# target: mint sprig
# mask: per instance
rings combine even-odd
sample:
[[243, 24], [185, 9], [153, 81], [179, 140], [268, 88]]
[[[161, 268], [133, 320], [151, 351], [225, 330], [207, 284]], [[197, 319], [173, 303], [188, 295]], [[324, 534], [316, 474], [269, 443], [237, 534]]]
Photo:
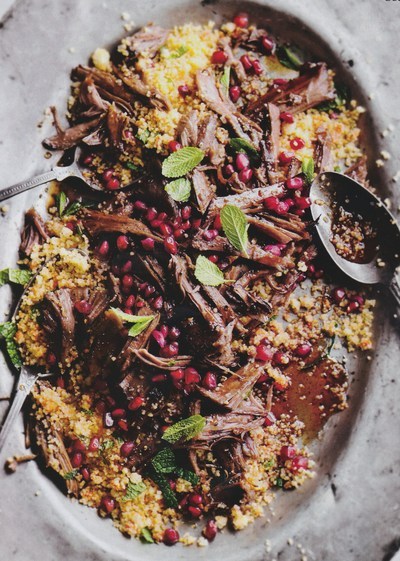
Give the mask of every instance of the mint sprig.
[[168, 178], [177, 178], [185, 175], [196, 167], [204, 158], [204, 152], [198, 148], [194, 147], [184, 147], [169, 155], [163, 162], [162, 167], [162, 174]]
[[7, 268], [0, 271], [0, 287], [9, 282], [16, 284], [25, 285], [28, 283], [32, 276], [32, 273], [27, 269], [19, 269]]
[[155, 317], [154, 315], [148, 316], [143, 316], [131, 315], [121, 311], [120, 309], [114, 308], [113, 307], [109, 309], [116, 314], [123, 322], [128, 323], [132, 325], [128, 333], [130, 337], [135, 337], [145, 330], [150, 324]]
[[178, 202], [186, 202], [189, 200], [191, 192], [191, 182], [186, 178], [179, 178], [170, 182], [165, 186], [165, 190], [169, 195], [172, 199]]
[[311, 184], [314, 178], [314, 171], [315, 167], [314, 160], [312, 157], [307, 157], [302, 160], [302, 172], [304, 175], [308, 184]]
[[293, 70], [297, 70], [304, 64], [297, 52], [292, 48], [286, 45], [282, 45], [277, 48], [276, 53], [279, 61], [282, 65]]
[[244, 139], [240, 138], [232, 138], [228, 141], [232, 149], [236, 152], [244, 152], [250, 155], [251, 156], [258, 156], [258, 152], [254, 146], [249, 142]]
[[17, 344], [14, 338], [17, 330], [16, 323], [8, 321], [0, 325], [0, 336], [4, 338], [6, 345], [6, 350], [11, 362], [16, 368], [20, 368], [22, 365], [22, 360]]
[[229, 66], [225, 66], [223, 73], [220, 79], [220, 82], [224, 92], [227, 97], [229, 93], [231, 67]]
[[200, 415], [194, 415], [188, 418], [183, 419], [171, 426], [165, 431], [162, 437], [164, 441], [165, 440], [170, 443], [175, 443], [180, 441], [184, 442], [189, 440], [193, 438], [199, 434], [203, 430], [206, 423], [206, 419]]
[[229, 241], [235, 249], [247, 256], [248, 236], [248, 230], [249, 226], [246, 215], [244, 213], [240, 208], [229, 204], [223, 207], [220, 214], [221, 221], [223, 230]]
[[208, 286], [219, 286], [227, 282], [233, 282], [226, 280], [223, 273], [216, 264], [212, 263], [209, 259], [201, 255], [196, 259], [195, 269], [194, 273], [197, 280], [202, 284]]
[[142, 494], [146, 489], [146, 484], [143, 482], [134, 483], [130, 481], [127, 485], [126, 491], [124, 496], [122, 499], [123, 502], [131, 501], [134, 500]]

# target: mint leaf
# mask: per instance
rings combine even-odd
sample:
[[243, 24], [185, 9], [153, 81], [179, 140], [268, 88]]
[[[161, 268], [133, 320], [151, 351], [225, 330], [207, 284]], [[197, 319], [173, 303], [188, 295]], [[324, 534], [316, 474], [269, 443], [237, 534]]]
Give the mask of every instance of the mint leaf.
[[150, 134], [150, 130], [147, 129], [141, 133], [139, 133], [136, 135], [136, 139], [137, 137], [144, 145], [148, 141], [151, 133]]
[[229, 141], [231, 148], [237, 152], [245, 152], [248, 154], [252, 156], [259, 156], [258, 152], [253, 145], [249, 142], [241, 138], [231, 138]]
[[189, 482], [194, 486], [198, 484], [200, 479], [199, 478], [194, 472], [193, 472], [180, 467], [175, 470], [175, 474], [180, 478], [185, 480]]
[[125, 162], [126, 168], [127, 166], [130, 170], [135, 171], [137, 171], [139, 168], [140, 167], [135, 164], [131, 162]]
[[194, 147], [184, 147], [169, 155], [163, 162], [162, 167], [162, 173], [165, 177], [172, 178], [177, 178], [185, 175], [196, 167], [204, 158], [204, 152], [198, 148]]
[[56, 200], [56, 204], [58, 211], [59, 217], [63, 217], [65, 209], [69, 201], [66, 195], [62, 190], [55, 198]]
[[20, 368], [22, 365], [22, 361], [18, 347], [14, 339], [17, 329], [15, 322], [6, 322], [0, 325], [0, 336], [5, 339], [7, 353], [12, 363], [16, 368]]
[[287, 45], [283, 45], [278, 47], [276, 53], [279, 61], [282, 65], [286, 67], [294, 70], [298, 70], [303, 64], [303, 62], [294, 49], [287, 46]]
[[153, 467], [157, 473], [165, 473], [163, 474], [173, 473], [177, 469], [177, 465], [176, 461], [175, 456], [172, 450], [167, 447], [156, 454], [153, 458], [151, 462]]
[[170, 182], [165, 186], [165, 190], [169, 195], [172, 199], [178, 202], [186, 202], [189, 200], [191, 191], [191, 183], [188, 179], [184, 178], [180, 178]]
[[230, 78], [231, 68], [230, 66], [225, 66], [224, 71], [220, 79], [220, 82], [224, 93], [227, 97], [229, 94]]
[[132, 483], [134, 482], [129, 482], [127, 485], [126, 492], [123, 498], [122, 499], [123, 502], [128, 502], [126, 501], [134, 500], [139, 496], [146, 490], [146, 486], [144, 482]]
[[247, 256], [248, 234], [248, 227], [249, 227], [246, 216], [241, 209], [233, 205], [228, 204], [223, 207], [220, 214], [221, 221], [223, 230], [229, 241], [233, 246], [236, 249]]
[[166, 508], [178, 508], [178, 502], [177, 498], [175, 494], [172, 490], [169, 483], [168, 479], [162, 473], [158, 473], [154, 469], [150, 470], [149, 476], [159, 488], [162, 493]]
[[81, 202], [77, 201], [75, 201], [72, 203], [64, 210], [63, 215], [65, 217], [73, 215], [77, 213], [82, 207], [83, 206]]
[[109, 309], [116, 314], [122, 321], [128, 323], [133, 324], [128, 333], [130, 337], [135, 337], [147, 328], [155, 317], [154, 315], [148, 316], [143, 316], [131, 315], [123, 312], [119, 309], [113, 307]]
[[8, 282], [11, 282], [15, 284], [26, 285], [32, 277], [32, 273], [26, 269], [15, 269], [7, 268], [0, 271], [0, 286], [2, 286]]
[[70, 471], [65, 474], [64, 474], [63, 478], [66, 480], [70, 480], [74, 479], [79, 472], [79, 469], [77, 468]]
[[194, 415], [188, 418], [183, 419], [171, 426], [164, 432], [162, 438], [170, 443], [175, 443], [179, 441], [187, 441], [193, 438], [199, 434], [203, 429], [206, 423], [206, 419], [200, 415]]
[[141, 540], [147, 543], [154, 543], [154, 540], [151, 533], [149, 529], [145, 527], [145, 528], [142, 529], [141, 534]]
[[218, 286], [227, 282], [233, 282], [225, 280], [224, 275], [217, 265], [213, 263], [207, 258], [201, 255], [196, 259], [195, 271], [194, 273], [197, 280], [204, 285], [209, 286]]
[[311, 157], [307, 157], [302, 160], [302, 172], [305, 176], [306, 180], [308, 184], [311, 184], [314, 178], [314, 167], [315, 169], [314, 159]]

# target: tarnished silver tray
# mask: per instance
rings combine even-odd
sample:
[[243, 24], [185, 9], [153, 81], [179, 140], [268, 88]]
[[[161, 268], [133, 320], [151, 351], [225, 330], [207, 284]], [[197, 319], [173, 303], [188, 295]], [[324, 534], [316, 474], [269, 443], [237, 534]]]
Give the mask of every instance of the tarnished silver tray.
[[[265, 517], [249, 528], [237, 534], [224, 533], [208, 548], [151, 546], [123, 537], [108, 521], [98, 518], [97, 513], [68, 500], [34, 462], [23, 465], [11, 476], [1, 471], [0, 519], [2, 531], [0, 559], [17, 561], [136, 560], [201, 560], [258, 561], [262, 559], [332, 561], [390, 561], [400, 547], [400, 455], [399, 436], [400, 432], [399, 331], [391, 320], [393, 308], [388, 296], [382, 295], [376, 325], [375, 350], [364, 357], [349, 356], [351, 376], [349, 409], [331, 419], [324, 432], [323, 439], [313, 444], [318, 466], [316, 477], [296, 492], [281, 494]], [[400, 189], [392, 177], [400, 177], [398, 93], [400, 89], [400, 61], [397, 56], [400, 1], [366, 0], [355, 3], [344, 0], [288, 0], [284, 3], [271, 0], [254, 3], [207, 0], [128, 0], [44, 0], [18, 1], [4, 0], [0, 6], [0, 66], [1, 70], [0, 105], [0, 188], [49, 169], [55, 158], [46, 160], [40, 143], [50, 127], [50, 119], [44, 117], [44, 109], [52, 103], [63, 108], [68, 94], [70, 68], [82, 61], [98, 46], [117, 40], [124, 32], [121, 14], [126, 11], [138, 26], [153, 21], [164, 25], [229, 17], [239, 9], [248, 11], [260, 22], [267, 20], [274, 31], [293, 39], [333, 63], [351, 86], [353, 93], [368, 110], [363, 122], [363, 135], [369, 158], [371, 175], [383, 198], [389, 197], [393, 212], [398, 215]], [[44, 200], [44, 190], [20, 195], [7, 204], [8, 209], [0, 219], [0, 268], [15, 264], [23, 212], [34, 203], [40, 207]], [[22, 415], [3, 456], [24, 452]], [[0, 397], [9, 395], [15, 379], [0, 356]], [[8, 316], [13, 296], [9, 287], [1, 287], [0, 322]], [[383, 149], [391, 155], [382, 168], [375, 165]], [[1, 414], [5, 412], [9, 402], [0, 400]]]

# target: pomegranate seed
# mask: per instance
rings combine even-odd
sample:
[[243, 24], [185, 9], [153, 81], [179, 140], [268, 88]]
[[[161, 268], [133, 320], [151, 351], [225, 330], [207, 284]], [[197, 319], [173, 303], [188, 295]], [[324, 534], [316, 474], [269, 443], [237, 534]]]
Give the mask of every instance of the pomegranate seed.
[[133, 264], [131, 260], [127, 260], [122, 266], [121, 268], [121, 272], [124, 273], [129, 273], [131, 270], [132, 272]]
[[238, 171], [243, 170], [248, 168], [250, 164], [250, 161], [247, 155], [243, 153], [239, 153], [236, 155], [235, 164]]
[[94, 155], [92, 154], [88, 154], [90, 155], [85, 156], [83, 160], [83, 164], [87, 166], [88, 166], [93, 163]]
[[294, 472], [298, 472], [301, 469], [308, 469], [308, 459], [302, 456], [295, 456], [292, 460], [290, 468], [290, 471]]
[[54, 366], [57, 362], [57, 358], [55, 354], [52, 352], [48, 352], [46, 356], [46, 360], [48, 365], [50, 366]]
[[310, 354], [312, 350], [312, 346], [308, 343], [304, 343], [300, 345], [295, 349], [295, 354], [299, 357], [306, 357]]
[[168, 144], [168, 148], [170, 152], [175, 152], [181, 149], [182, 147], [182, 146], [179, 142], [175, 140], [171, 140]]
[[141, 244], [144, 250], [147, 251], [153, 251], [154, 249], [155, 244], [154, 239], [148, 237], [142, 240], [141, 239]]
[[277, 86], [283, 87], [287, 85], [288, 83], [288, 79], [282, 78], [277, 78], [273, 80], [273, 84]]
[[125, 458], [129, 457], [133, 451], [135, 447], [135, 443], [131, 441], [127, 441], [123, 443], [120, 448], [120, 455]]
[[125, 306], [128, 308], [132, 308], [134, 306], [136, 299], [134, 295], [130, 295], [126, 300], [125, 302]]
[[196, 369], [192, 367], [189, 367], [184, 370], [185, 382], [186, 385], [191, 385], [199, 383], [201, 379], [200, 375]]
[[128, 424], [126, 420], [124, 419], [119, 419], [117, 423], [120, 429], [126, 432], [129, 430]]
[[164, 347], [160, 353], [163, 358], [173, 358], [173, 357], [178, 355], [179, 351], [179, 344], [176, 342], [172, 342]]
[[286, 180], [285, 184], [287, 188], [293, 190], [298, 190], [303, 188], [304, 182], [302, 178], [298, 176], [296, 177], [290, 178]]
[[184, 379], [185, 373], [183, 369], [181, 368], [175, 370], [170, 372], [170, 374], [171, 378], [175, 381], [181, 381]]
[[293, 459], [296, 455], [296, 451], [295, 447], [291, 446], [282, 446], [279, 454], [282, 461], [287, 461], [285, 460]]
[[155, 220], [157, 218], [158, 214], [157, 210], [153, 207], [152, 207], [148, 209], [145, 216], [147, 221], [151, 222]]
[[62, 376], [58, 376], [60, 377], [57, 377], [56, 384], [57, 387], [63, 389], [65, 388], [65, 381], [63, 377]]
[[172, 480], [169, 480], [168, 482], [171, 489], [171, 490], [175, 491], [176, 489], [176, 482]]
[[133, 286], [134, 282], [133, 276], [128, 274], [125, 274], [122, 278], [122, 285], [126, 288], [130, 288]]
[[204, 376], [202, 382], [202, 386], [208, 390], [212, 390], [216, 388], [217, 386], [217, 380], [216, 375], [212, 372], [208, 371]]
[[249, 24], [249, 17], [247, 13], [245, 12], [240, 12], [234, 17], [233, 22], [237, 27], [243, 28], [247, 28]]
[[181, 228], [184, 232], [185, 231], [189, 230], [192, 226], [192, 225], [189, 220], [182, 222]]
[[196, 493], [194, 493], [189, 496], [189, 503], [193, 505], [194, 506], [198, 506], [203, 503], [203, 498], [200, 494]]
[[281, 112], [280, 115], [280, 120], [287, 123], [291, 123], [290, 124], [294, 122], [294, 118], [292, 114], [288, 112]]
[[217, 50], [212, 54], [211, 61], [214, 64], [224, 65], [228, 58], [228, 55], [222, 50]]
[[264, 248], [264, 250], [274, 255], [279, 256], [281, 255], [281, 249], [277, 246], [279, 245], [269, 244], [271, 245], [266, 245]]
[[154, 330], [151, 335], [157, 343], [158, 344], [160, 348], [164, 348], [166, 344], [165, 338], [163, 334], [158, 330]]
[[182, 85], [178, 87], [178, 92], [180, 96], [184, 98], [190, 94], [190, 88], [186, 85]]
[[205, 538], [209, 541], [213, 541], [214, 540], [216, 536], [218, 531], [216, 523], [214, 520], [209, 520], [203, 530], [203, 534]]
[[222, 223], [221, 218], [219, 213], [215, 218], [213, 222], [213, 225], [214, 229], [220, 230], [222, 227]]
[[97, 451], [100, 447], [100, 443], [99, 438], [95, 436], [91, 438], [88, 446], [88, 450], [91, 452], [93, 452]]
[[117, 247], [119, 251], [125, 251], [128, 249], [129, 245], [129, 241], [127, 236], [125, 235], [120, 235], [122, 236], [118, 236], [116, 243]]
[[189, 506], [188, 508], [188, 512], [190, 513], [193, 518], [198, 518], [200, 517], [202, 512], [201, 509], [195, 506]]
[[305, 197], [299, 196], [301, 197], [295, 197], [295, 198], [294, 202], [297, 208], [301, 210], [304, 210], [310, 207], [311, 203], [311, 201], [309, 197]]
[[145, 298], [149, 298], [151, 295], [155, 293], [155, 287], [153, 285], [149, 285], [149, 283], [144, 290], [144, 294]]
[[164, 531], [163, 538], [163, 543], [168, 546], [170, 546], [174, 545], [179, 541], [180, 537], [178, 531], [172, 528], [168, 528]]
[[254, 59], [253, 61], [252, 59], [252, 66], [255, 73], [255, 74], [259, 76], [260, 75], [263, 73], [263, 68], [259, 60], [258, 59]]
[[132, 131], [128, 129], [124, 129], [123, 134], [124, 138], [127, 140], [131, 140], [133, 139], [133, 135]]
[[289, 360], [288, 356], [284, 353], [280, 351], [276, 351], [273, 356], [273, 362], [278, 365], [284, 365], [288, 364]]
[[284, 201], [279, 201], [278, 205], [276, 209], [276, 213], [280, 215], [283, 215], [287, 213], [290, 207], [290, 202], [289, 204], [288, 200], [282, 200]]
[[72, 450], [75, 452], [86, 452], [86, 447], [83, 442], [79, 439], [75, 439], [72, 445]]
[[270, 54], [274, 51], [275, 47], [275, 43], [273, 40], [266, 36], [263, 36], [261, 39], [261, 45], [263, 50], [266, 54]]
[[233, 86], [229, 88], [229, 95], [232, 102], [235, 103], [237, 102], [241, 95], [241, 88], [238, 86]]
[[137, 300], [136, 302], [136, 306], [137, 308], [141, 308], [145, 306], [145, 302], [142, 300]]
[[217, 264], [219, 260], [219, 256], [215, 254], [211, 254], [213, 255], [209, 255], [208, 258], [211, 262]]
[[345, 298], [346, 294], [345, 290], [342, 288], [336, 288], [332, 290], [331, 295], [332, 298], [336, 304], [338, 304]]
[[173, 341], [177, 340], [180, 336], [181, 335], [181, 331], [176, 327], [174, 326], [169, 329], [169, 331], [168, 336], [169, 340]]
[[352, 313], [359, 312], [360, 310], [360, 305], [358, 301], [354, 300], [352, 302], [351, 300], [346, 309], [348, 313]]
[[109, 242], [106, 240], [104, 240], [98, 247], [97, 251], [100, 255], [104, 257], [108, 255], [109, 251]]
[[107, 397], [106, 395], [106, 400], [108, 404], [110, 407], [114, 407], [116, 406], [116, 402], [114, 398], [112, 396], [108, 395]]
[[290, 141], [290, 145], [293, 150], [298, 150], [302, 149], [305, 145], [305, 141], [302, 139], [298, 137], [296, 137]]
[[169, 327], [166, 325], [164, 324], [159, 327], [159, 331], [161, 332], [164, 337], [167, 337], [169, 332]]
[[197, 230], [201, 226], [202, 220], [203, 219], [199, 218], [193, 220], [191, 225], [193, 229]]
[[73, 233], [75, 230], [75, 226], [77, 225], [73, 222], [70, 221], [65, 224], [66, 228], [70, 229]]
[[107, 182], [111, 179], [113, 178], [114, 170], [110, 169], [103, 171], [102, 177], [105, 182]]
[[280, 201], [277, 196], [272, 196], [268, 197], [263, 200], [263, 204], [265, 208], [272, 211], [276, 211], [279, 205]]
[[120, 408], [115, 408], [111, 413], [112, 418], [115, 420], [116, 420], [120, 419], [124, 417], [126, 413], [124, 409]]
[[171, 235], [173, 231], [172, 227], [168, 224], [166, 223], [162, 223], [159, 229], [162, 235], [167, 236]]
[[161, 212], [159, 213], [157, 218], [162, 222], [164, 222], [165, 221], [167, 217], [167, 213], [163, 212]]
[[83, 459], [83, 454], [80, 452], [76, 452], [72, 455], [71, 460], [71, 464], [73, 468], [78, 468], [82, 465]]
[[191, 206], [187, 205], [181, 209], [181, 216], [183, 220], [187, 220], [191, 217], [192, 211], [192, 210]]
[[173, 236], [176, 240], [180, 240], [184, 235], [185, 234], [185, 230], [181, 228], [180, 228], [173, 230]]
[[128, 409], [132, 411], [135, 411], [142, 407], [145, 401], [145, 399], [141, 396], [137, 396], [131, 400], [128, 405]]
[[83, 315], [85, 315], [89, 314], [92, 308], [92, 306], [85, 300], [82, 300], [75, 302], [74, 307], [77, 311]]
[[136, 210], [143, 211], [147, 210], [148, 206], [147, 208], [147, 204], [140, 200], [136, 200], [134, 203], [134, 207]]
[[164, 247], [168, 254], [174, 255], [178, 253], [178, 248], [175, 239], [171, 236], [169, 236], [165, 238], [164, 243]]
[[261, 374], [257, 380], [256, 384], [259, 385], [261, 385], [265, 383], [269, 378], [269, 376], [265, 373], [263, 374]]
[[123, 312], [129, 315], [133, 315], [133, 312], [131, 308], [126, 307], [126, 309], [125, 307], [123, 311], [125, 311]]
[[270, 347], [266, 345], [261, 344], [257, 346], [256, 351], [256, 359], [263, 362], [271, 361], [273, 357], [274, 353], [274, 352]]
[[152, 304], [152, 307], [156, 310], [161, 310], [163, 306], [164, 301], [162, 296], [157, 296], [159, 297], [155, 298]]
[[294, 156], [293, 152], [281, 152], [279, 155], [279, 162], [283, 164], [287, 164], [291, 162], [294, 157]]
[[209, 230], [204, 231], [202, 236], [204, 240], [209, 241], [211, 241], [215, 239], [218, 235], [218, 230], [213, 229], [209, 229]]
[[114, 510], [115, 506], [115, 500], [109, 495], [104, 495], [101, 500], [100, 504], [100, 508], [108, 514], [109, 514]]
[[251, 70], [253, 70], [253, 66], [251, 61], [248, 55], [242, 55], [240, 58], [240, 60], [246, 72], [248, 72]]
[[243, 170], [239, 172], [239, 179], [244, 183], [248, 183], [253, 176], [253, 170], [249, 169], [241, 169]]
[[90, 472], [88, 468], [85, 467], [81, 469], [81, 474], [83, 478], [86, 482], [90, 481]]
[[111, 178], [106, 184], [106, 188], [109, 190], [116, 190], [120, 188], [120, 181], [116, 178]]
[[364, 298], [360, 295], [356, 295], [351, 297], [351, 301], [357, 301], [360, 306], [364, 305]]
[[276, 420], [276, 419], [275, 415], [271, 412], [268, 412], [264, 420], [264, 425], [267, 426], [271, 426], [275, 424]]

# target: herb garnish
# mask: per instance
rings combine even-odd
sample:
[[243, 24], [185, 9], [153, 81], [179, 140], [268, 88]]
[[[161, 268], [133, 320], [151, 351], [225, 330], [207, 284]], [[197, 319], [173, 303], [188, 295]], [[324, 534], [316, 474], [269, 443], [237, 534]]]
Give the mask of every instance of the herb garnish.
[[189, 200], [191, 192], [191, 182], [186, 178], [179, 178], [170, 182], [165, 186], [165, 190], [169, 195], [172, 199], [178, 202], [186, 202]]
[[150, 531], [147, 527], [146, 527], [141, 530], [141, 540], [147, 543], [154, 543], [154, 540]]
[[188, 418], [183, 419], [171, 426], [164, 432], [162, 438], [170, 443], [175, 443], [179, 441], [187, 441], [193, 438], [199, 434], [203, 429], [206, 423], [206, 419], [200, 415], [194, 415]]
[[258, 156], [258, 152], [252, 144], [244, 139], [240, 138], [231, 138], [229, 141], [231, 148], [237, 152], [244, 152], [250, 155], [254, 156]]
[[25, 285], [28, 283], [32, 276], [32, 273], [27, 269], [17, 269], [7, 268], [0, 271], [0, 287], [9, 282], [16, 284]]
[[189, 48], [183, 45], [181, 45], [173, 52], [172, 52], [169, 58], [172, 59], [176, 59], [181, 57], [188, 52]]
[[220, 82], [224, 93], [227, 97], [229, 93], [230, 79], [231, 67], [229, 66], [225, 66], [223, 73], [220, 79]]
[[216, 264], [212, 263], [209, 259], [201, 255], [196, 259], [195, 270], [194, 274], [197, 280], [204, 285], [209, 286], [218, 286], [225, 283], [234, 281], [226, 280], [223, 273]]
[[70, 471], [65, 474], [64, 474], [63, 478], [66, 480], [70, 480], [74, 479], [79, 472], [79, 469], [76, 468]]
[[141, 316], [131, 315], [123, 312], [119, 309], [113, 307], [109, 309], [116, 314], [121, 320], [132, 325], [128, 333], [130, 337], [135, 337], [147, 328], [155, 317], [154, 315], [148, 316]]
[[247, 256], [248, 236], [248, 229], [249, 225], [246, 216], [242, 210], [234, 205], [228, 205], [223, 206], [220, 215], [223, 230], [229, 241], [233, 246], [236, 249]]
[[311, 184], [314, 178], [314, 171], [315, 167], [314, 160], [312, 157], [307, 157], [302, 160], [302, 172], [304, 175], [308, 184]]
[[136, 138], [137, 138], [144, 144], [146, 144], [151, 134], [150, 130], [147, 129], [142, 132], [137, 134], [136, 133]]
[[303, 62], [299, 56], [299, 53], [292, 47], [286, 45], [282, 45], [277, 48], [276, 53], [280, 63], [286, 67], [294, 70], [298, 70], [303, 64]]
[[123, 502], [134, 500], [146, 490], [146, 486], [144, 482], [132, 483], [134, 482], [129, 482], [127, 485], [126, 492], [123, 498], [122, 499]]
[[5, 339], [6, 346], [6, 350], [11, 362], [16, 368], [20, 368], [22, 365], [22, 361], [18, 347], [14, 339], [17, 330], [16, 323], [8, 321], [0, 325], [0, 336]]
[[172, 153], [163, 161], [162, 168], [162, 173], [165, 177], [174, 178], [182, 177], [195, 168], [204, 158], [204, 152], [198, 148], [194, 147], [184, 147]]

